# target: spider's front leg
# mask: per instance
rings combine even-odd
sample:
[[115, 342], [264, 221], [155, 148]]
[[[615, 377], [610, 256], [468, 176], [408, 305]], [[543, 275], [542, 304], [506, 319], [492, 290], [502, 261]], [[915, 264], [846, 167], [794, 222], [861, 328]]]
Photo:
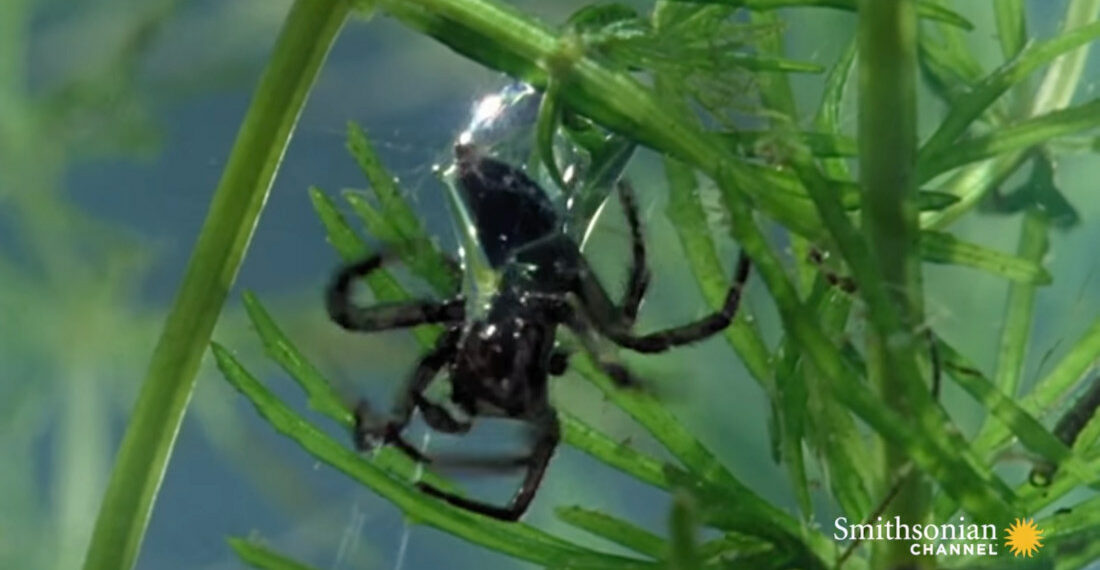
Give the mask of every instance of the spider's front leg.
[[630, 230], [632, 249], [632, 263], [628, 283], [621, 305], [621, 310], [625, 327], [629, 328], [635, 321], [649, 284], [650, 274], [646, 259], [646, 248], [638, 208], [637, 199], [632, 186], [625, 180], [621, 180], [618, 185], [618, 191], [620, 202]]
[[733, 280], [722, 307], [717, 311], [691, 323], [643, 335], [636, 335], [621, 324], [624, 320], [614, 309], [606, 292], [587, 266], [582, 266], [576, 281], [576, 293], [581, 305], [598, 331], [619, 345], [643, 353], [663, 352], [671, 348], [702, 340], [723, 330], [732, 322], [740, 303], [745, 285], [749, 277], [751, 262], [743, 251], [739, 256]]
[[461, 295], [445, 301], [427, 300], [413, 300], [396, 303], [383, 303], [364, 308], [355, 304], [352, 298], [352, 285], [355, 280], [365, 276], [381, 267], [387, 258], [382, 255], [374, 255], [356, 263], [344, 266], [335, 274], [326, 291], [326, 306], [330, 318], [339, 325], [348, 330], [366, 332], [436, 323], [457, 323], [463, 320], [465, 313], [465, 303]]
[[366, 401], [361, 401], [355, 410], [354, 443], [361, 450], [369, 450], [378, 445], [394, 445], [415, 461], [428, 462], [428, 458], [401, 435], [411, 419], [414, 409], [420, 408], [429, 426], [442, 431], [461, 431], [468, 428], [450, 417], [444, 409], [426, 399], [423, 394], [436, 375], [455, 356], [460, 330], [454, 327], [441, 336], [432, 350], [421, 358], [389, 416], [381, 416], [372, 412]]
[[[618, 182], [618, 191], [621, 205], [629, 226], [632, 246], [632, 255], [630, 271], [627, 284], [620, 303], [622, 322], [622, 326], [628, 328], [633, 326], [648, 288], [650, 275], [646, 259], [646, 251], [636, 196], [632, 187], [625, 179]], [[551, 356], [548, 368], [549, 375], [558, 376], [564, 374], [568, 367], [569, 351], [563, 348], [555, 348]], [[628, 380], [629, 376], [625, 368], [616, 363], [600, 361], [600, 365], [620, 385], [634, 385], [634, 380]], [[583, 328], [575, 321], [571, 326], [578, 335], [588, 335], [579, 329]], [[590, 344], [588, 348], [591, 353], [594, 344]]]
[[422, 491], [458, 507], [498, 519], [508, 521], [516, 521], [524, 514], [532, 501], [545, 473], [550, 460], [560, 441], [560, 427], [555, 411], [548, 406], [542, 406], [537, 414], [528, 420], [535, 429], [535, 442], [531, 453], [522, 463], [526, 468], [525, 476], [519, 488], [507, 505], [503, 507], [471, 499], [442, 490], [423, 482], [416, 484]]

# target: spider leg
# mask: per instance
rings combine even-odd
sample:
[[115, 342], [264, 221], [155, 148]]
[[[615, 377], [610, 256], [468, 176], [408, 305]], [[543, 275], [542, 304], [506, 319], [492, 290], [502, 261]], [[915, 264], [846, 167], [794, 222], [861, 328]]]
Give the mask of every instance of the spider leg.
[[[585, 351], [590, 355], [597, 366], [617, 385], [621, 387], [639, 387], [641, 383], [624, 365], [612, 359], [606, 350], [602, 350], [590, 324], [590, 320], [584, 312], [566, 308], [567, 313], [561, 317], [564, 325], [569, 328], [580, 341]], [[568, 359], [568, 353], [563, 353], [561, 358]], [[563, 359], [563, 366], [566, 364]]]
[[739, 256], [734, 278], [721, 309], [694, 322], [644, 335], [635, 335], [619, 324], [620, 320], [615, 318], [614, 311], [609, 308], [606, 294], [595, 280], [590, 271], [582, 271], [579, 276], [578, 293], [582, 307], [589, 315], [597, 330], [619, 345], [643, 353], [662, 352], [674, 347], [698, 341], [713, 335], [724, 329], [732, 322], [740, 303], [744, 286], [748, 279], [751, 265], [749, 258], [742, 252]]
[[532, 452], [524, 461], [527, 469], [523, 480], [519, 488], [507, 505], [503, 507], [471, 499], [441, 490], [423, 482], [416, 484], [423, 492], [441, 499], [455, 506], [494, 518], [507, 521], [516, 521], [524, 514], [534, 497], [544, 475], [550, 460], [560, 440], [560, 427], [555, 413], [550, 407], [544, 407], [540, 413], [529, 420], [536, 430], [536, 439]]
[[627, 327], [632, 326], [636, 319], [649, 283], [650, 277], [646, 259], [646, 248], [642, 231], [636, 196], [632, 187], [625, 179], [618, 183], [618, 192], [621, 205], [630, 229], [632, 248], [632, 263], [627, 288], [621, 303], [623, 318]]
[[409, 422], [414, 409], [419, 407], [430, 426], [443, 432], [450, 425], [438, 418], [441, 413], [454, 423], [459, 423], [447, 415], [445, 410], [424, 398], [423, 393], [440, 369], [452, 359], [457, 349], [459, 329], [455, 328], [441, 336], [432, 350], [421, 358], [389, 417], [384, 419], [372, 413], [366, 401], [361, 401], [356, 408], [355, 416], [354, 439], [356, 447], [362, 450], [370, 449], [378, 442], [393, 445], [418, 462], [430, 462], [418, 449], [400, 435]]
[[453, 417], [449, 411], [441, 405], [428, 401], [420, 392], [414, 396], [416, 405], [420, 410], [425, 422], [432, 428], [437, 431], [450, 434], [460, 434], [468, 432], [472, 426], [472, 422], [466, 421], [461, 421]]
[[551, 352], [547, 370], [549, 375], [554, 376], [560, 376], [564, 374], [568, 366], [568, 361], [570, 354], [566, 349], [558, 347]]
[[326, 307], [331, 319], [345, 329], [364, 332], [414, 326], [422, 324], [456, 322], [461, 321], [465, 315], [464, 301], [460, 296], [446, 301], [418, 300], [396, 303], [384, 303], [368, 307], [359, 307], [353, 303], [351, 291], [353, 282], [356, 278], [363, 277], [380, 267], [386, 259], [383, 255], [374, 255], [356, 263], [344, 266], [336, 273], [328, 287], [326, 294]]

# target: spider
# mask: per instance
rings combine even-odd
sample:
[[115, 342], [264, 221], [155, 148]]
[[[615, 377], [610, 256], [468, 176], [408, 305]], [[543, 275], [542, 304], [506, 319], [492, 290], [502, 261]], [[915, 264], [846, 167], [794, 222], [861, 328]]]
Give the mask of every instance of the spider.
[[[388, 416], [376, 415], [364, 401], [357, 408], [353, 442], [363, 452], [377, 445], [394, 445], [417, 462], [428, 463], [432, 461], [401, 435], [417, 408], [428, 427], [444, 433], [465, 434], [477, 417], [507, 418], [526, 423], [533, 429], [530, 454], [508, 462], [510, 466], [526, 470], [522, 482], [508, 503], [500, 506], [453, 494], [420, 481], [420, 490], [456, 506], [502, 520], [518, 521], [532, 501], [560, 439], [559, 420], [548, 398], [548, 377], [564, 375], [570, 353], [554, 341], [558, 327], [570, 329], [609, 377], [621, 388], [639, 385], [626, 368], [599, 355], [596, 344], [600, 335], [627, 349], [652, 354], [710, 337], [728, 326], [737, 310], [751, 265], [743, 252], [737, 262], [734, 278], [721, 309], [692, 323], [642, 335], [631, 331], [649, 282], [645, 245], [634, 192], [624, 179], [616, 187], [631, 232], [632, 258], [628, 283], [618, 305], [596, 279], [575, 241], [562, 230], [562, 216], [539, 186], [518, 168], [480, 153], [472, 144], [459, 144], [454, 147], [457, 187], [472, 215], [477, 235], [489, 262], [501, 276], [498, 288], [479, 315], [469, 315], [465, 296], [360, 306], [352, 301], [352, 284], [392, 259], [383, 253], [338, 269], [327, 290], [327, 310], [333, 322], [350, 331], [370, 332], [433, 323], [446, 327], [433, 348], [421, 357]], [[444, 369], [450, 381], [452, 409], [428, 399], [423, 392]]]

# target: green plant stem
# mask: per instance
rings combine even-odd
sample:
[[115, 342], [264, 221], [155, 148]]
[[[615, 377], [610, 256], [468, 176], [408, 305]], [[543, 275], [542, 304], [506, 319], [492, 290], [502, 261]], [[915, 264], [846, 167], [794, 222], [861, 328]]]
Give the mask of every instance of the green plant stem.
[[[889, 331], [874, 328], [868, 339], [869, 374], [887, 405], [902, 415], [911, 415], [913, 411], [906, 395], [913, 386], [899, 385], [908, 379], [897, 373], [899, 365], [913, 365], [897, 361], [910, 358], [912, 348], [920, 339], [915, 330], [922, 313], [918, 212], [914, 179], [917, 150], [916, 124], [917, 40], [917, 13], [912, 0], [889, 1], [864, 0], [860, 7], [858, 30], [859, 56], [859, 126], [860, 176], [863, 189], [862, 214], [863, 231], [891, 302], [900, 316], [901, 330]], [[916, 525], [927, 518], [930, 489], [920, 476], [907, 477], [900, 494], [886, 507], [883, 518], [891, 521], [895, 516]], [[883, 542], [874, 552], [876, 566], [883, 568], [923, 566], [920, 560], [910, 556], [907, 543]], [[895, 445], [886, 445], [883, 450], [880, 495], [884, 497], [894, 482], [900, 469], [911, 461], [906, 451]], [[910, 350], [894, 350], [896, 344], [907, 345]]]
[[326, 56], [351, 8], [345, 0], [297, 0], [290, 10], [241, 127], [191, 257], [182, 284], [154, 352], [111, 475], [84, 566], [86, 570], [124, 570], [133, 567], [192, 390], [197, 370], [214, 326], [242, 260], [295, 125], [310, 90]]
[[566, 37], [560, 40], [550, 29], [515, 12], [512, 8], [487, 0], [381, 0], [380, 5], [407, 26], [433, 37], [471, 59], [545, 89], [551, 75], [561, 83], [559, 92], [562, 102], [572, 109], [625, 136], [686, 162], [714, 177], [722, 164], [739, 189], [751, 196], [756, 206], [794, 231], [811, 238], [821, 237], [820, 223], [809, 201], [792, 201], [770, 186], [760, 184], [758, 171], [742, 162], [729, 160], [732, 156], [714, 137], [701, 132], [693, 121], [669, 108], [627, 72], [609, 68], [584, 54], [583, 47]]

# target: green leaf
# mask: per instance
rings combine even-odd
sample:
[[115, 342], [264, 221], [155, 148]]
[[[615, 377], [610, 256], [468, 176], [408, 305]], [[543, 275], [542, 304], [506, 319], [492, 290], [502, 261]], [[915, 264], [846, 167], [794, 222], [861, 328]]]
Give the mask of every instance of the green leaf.
[[571, 359], [572, 366], [604, 393], [609, 400], [624, 411], [648, 431], [687, 467], [705, 479], [736, 487], [760, 501], [751, 491], [744, 487], [712, 453], [705, 447], [653, 396], [638, 390], [624, 390], [617, 386], [604, 374], [600, 371], [588, 354], [579, 353]]
[[[1100, 319], [1098, 319], [1068, 351], [1059, 363], [1045, 376], [1037, 382], [1032, 392], [1020, 401], [1020, 407], [1030, 414], [1037, 414], [1049, 411], [1050, 407], [1065, 396], [1092, 367], [1094, 363], [1100, 356]], [[1007, 440], [1010, 434], [1006, 428], [992, 427], [984, 436], [977, 439], [974, 444], [980, 453], [988, 454]]]
[[[837, 400], [834, 392], [830, 390], [821, 374], [811, 366], [805, 371], [807, 391], [806, 409], [811, 427], [807, 431], [807, 442], [818, 450], [835, 500], [850, 520], [862, 520], [871, 510], [871, 500], [869, 491], [871, 478], [869, 471], [872, 463], [867, 447], [866, 439], [843, 402]], [[851, 297], [846, 293], [830, 288], [821, 303], [817, 305], [824, 332], [835, 338], [843, 335], [851, 304]], [[818, 280], [823, 282], [824, 278], [819, 275]], [[820, 287], [815, 284], [815, 291]]]
[[[751, 256], [778, 307], [787, 334], [792, 335], [836, 396], [875, 429], [880, 435], [909, 456], [930, 475], [939, 481], [947, 492], [964, 503], [969, 512], [1003, 523], [1011, 518], [1011, 491], [974, 461], [966, 443], [943, 427], [948, 421], [940, 410], [933, 407], [921, 381], [917, 380], [914, 389], [907, 390], [919, 405], [916, 418], [903, 418], [882, 406], [879, 398], [872, 395], [855, 375], [835, 346], [831, 344], [799, 299], [786, 275], [783, 265], [756, 226], [749, 207], [732, 187], [730, 178], [719, 176], [718, 181], [731, 217], [730, 232]], [[843, 215], [838, 208], [830, 212], [830, 216]], [[816, 194], [821, 192], [821, 184], [813, 184]]]
[[757, 566], [749, 564], [747, 558], [752, 556], [766, 554], [774, 554], [775, 548], [769, 543], [757, 538], [738, 533], [727, 533], [720, 537], [700, 544], [698, 548], [700, 560], [709, 561], [716, 559], [726, 561], [746, 562], [745, 568], [757, 568]]
[[367, 233], [387, 245], [398, 244], [402, 243], [403, 239], [397, 228], [392, 225], [386, 215], [368, 201], [365, 197], [355, 190], [344, 190], [342, 193], [345, 200], [362, 221]]
[[564, 178], [559, 167], [554, 151], [554, 140], [558, 125], [561, 119], [561, 111], [555, 91], [555, 84], [552, 80], [546, 91], [541, 97], [536, 126], [536, 147], [541, 161], [552, 181], [564, 192], [568, 191], [569, 187]]
[[[841, 110], [848, 79], [855, 61], [858, 48], [857, 40], [853, 38], [827, 75], [820, 105], [814, 120], [814, 127], [821, 132], [839, 134]], [[825, 173], [835, 179], [850, 180], [851, 176], [846, 161], [837, 159], [830, 159], [822, 162]]]
[[[741, 7], [759, 11], [795, 7], [824, 7], [855, 11], [857, 7], [857, 0], [685, 0], [691, 2], [705, 4], [719, 4], [729, 6]], [[973, 29], [973, 25], [961, 15], [935, 3], [925, 0], [917, 0], [917, 12], [921, 17], [943, 22], [966, 29]]]
[[554, 510], [557, 517], [568, 524], [642, 554], [655, 558], [662, 558], [668, 555], [669, 546], [666, 540], [629, 522], [605, 513], [576, 506], [560, 507]]
[[355, 194], [346, 195], [353, 208], [363, 216], [372, 234], [397, 250], [413, 272], [426, 281], [440, 294], [452, 294], [459, 289], [459, 280], [448, 259], [426, 233], [417, 215], [404, 196], [393, 175], [386, 170], [364, 131], [354, 123], [349, 123], [347, 146], [371, 184], [371, 188], [380, 205], [380, 211], [373, 211], [362, 197]]
[[[752, 157], [769, 156], [769, 151], [774, 153], [776, 149], [769, 146], [777, 144], [781, 147], [787, 144], [776, 139], [790, 135], [772, 130], [755, 131], [749, 130], [737, 130], [739, 131], [723, 132], [718, 135], [728, 146], [733, 153], [741, 156]], [[801, 143], [805, 145], [815, 157], [823, 158], [836, 157], [854, 157], [857, 153], [855, 141], [849, 137], [843, 135], [819, 132], [799, 132], [792, 135], [799, 138]]]
[[331, 385], [312, 364], [307, 361], [290, 341], [285, 336], [252, 292], [246, 291], [244, 295], [244, 305], [249, 318], [261, 339], [267, 355], [291, 375], [308, 396], [310, 408], [334, 420], [345, 428], [354, 425], [354, 418], [347, 406], [343, 397], [333, 389]]
[[[721, 307], [729, 288], [730, 278], [718, 255], [711, 228], [701, 202], [694, 171], [675, 160], [666, 158], [664, 162], [666, 178], [670, 189], [666, 214], [676, 230], [682, 249], [707, 304], [713, 309]], [[741, 307], [731, 325], [725, 329], [724, 336], [755, 380], [770, 393], [774, 391], [774, 382], [771, 369], [771, 355], [746, 307]], [[730, 259], [728, 264], [731, 268], [735, 261]]]
[[1017, 404], [1010, 396], [1006, 396], [998, 387], [988, 380], [956, 351], [944, 342], [938, 340], [937, 348], [941, 353], [945, 367], [957, 384], [984, 406], [988, 412], [1016, 435], [1025, 448], [1054, 463], [1066, 462], [1073, 465], [1072, 469], [1079, 475], [1088, 478], [1091, 469], [1075, 458], [1066, 445], [1043, 427], [1041, 423]]
[[814, 125], [820, 132], [838, 134], [842, 104], [850, 73], [855, 62], [859, 44], [853, 39], [847, 46], [826, 77], [821, 102], [814, 120]]
[[[362, 239], [354, 232], [329, 198], [319, 188], [311, 187], [309, 192], [312, 204], [326, 230], [328, 240], [346, 262], [354, 262], [366, 256], [367, 249]], [[368, 275], [365, 279], [376, 299], [386, 302], [397, 302], [411, 299], [411, 297], [390, 273], [383, 268], [379, 268]], [[433, 325], [421, 325], [413, 329], [413, 334], [422, 346], [434, 346], [441, 329]]]
[[977, 83], [969, 94], [957, 100], [940, 126], [919, 151], [920, 162], [943, 151], [964, 133], [971, 123], [984, 112], [1007, 90], [1027, 77], [1033, 71], [1057, 57], [1100, 37], [1100, 22], [1094, 22], [1068, 31], [1052, 39], [1028, 47], [1015, 59], [1007, 63]]
[[804, 371], [799, 367], [801, 356], [793, 339], [786, 336], [780, 346], [775, 377], [775, 408], [779, 415], [781, 457], [793, 485], [796, 499], [805, 521], [813, 518], [813, 508], [803, 450], [803, 440], [805, 436], [805, 420], [808, 393]]
[[[1037, 286], [1031, 283], [1011, 283], [1002, 328], [995, 377], [998, 393], [1013, 398], [1017, 395], [1032, 327]], [[1048, 249], [1048, 239], [1049, 224], [1044, 214], [1030, 210], [1024, 218], [1017, 250], [1021, 259], [1040, 265]], [[978, 430], [979, 438], [986, 428], [984, 426]]]
[[933, 39], [923, 32], [918, 45], [920, 69], [933, 91], [941, 100], [950, 105], [971, 90], [973, 84], [981, 78], [983, 71], [966, 46], [959, 45], [952, 40], [956, 39], [954, 35], [949, 35], [941, 41]]
[[304, 564], [276, 552], [263, 545], [250, 540], [238, 538], [229, 538], [228, 541], [230, 546], [244, 563], [255, 568], [266, 570], [316, 570], [315, 567]]
[[394, 176], [386, 170], [364, 130], [352, 121], [347, 124], [347, 148], [371, 184], [371, 188], [387, 214], [388, 220], [397, 233], [406, 239], [413, 239], [422, 234], [422, 228], [418, 217], [404, 199]]
[[901, 323], [862, 238], [833, 196], [828, 193], [823, 178], [806, 153], [794, 153], [792, 163], [809, 190], [825, 222], [854, 274], [870, 313], [870, 321], [880, 338], [910, 339], [881, 343], [896, 381], [891, 385], [907, 398], [910, 417], [904, 419], [870, 395], [857, 378], [858, 374], [817, 326], [787, 279], [782, 264], [755, 227], [751, 212], [738, 196], [723, 186], [725, 179], [719, 179], [732, 219], [731, 232], [752, 255], [780, 310], [786, 332], [797, 339], [803, 351], [840, 400], [894, 445], [894, 452], [911, 459], [939, 482], [950, 495], [963, 502], [969, 502], [968, 510], [1003, 522], [1009, 519], [1013, 494], [975, 455], [954, 429], [943, 429], [952, 422], [931, 398], [916, 366], [915, 337]]
[[935, 213], [921, 215], [922, 228], [931, 229], [943, 229], [969, 212], [992, 190], [1004, 183], [1023, 162], [1026, 155], [1022, 154], [1001, 156], [994, 159], [963, 168], [951, 175], [941, 187], [943, 192], [956, 197], [957, 202]]
[[1038, 285], [1045, 285], [1052, 282], [1052, 278], [1048, 272], [1036, 262], [986, 248], [982, 246], [960, 240], [951, 233], [926, 230], [921, 233], [921, 252], [924, 262], [958, 265], [978, 269], [1017, 282]]
[[309, 194], [313, 207], [324, 227], [328, 241], [336, 250], [341, 258], [346, 262], [352, 262], [363, 258], [367, 253], [367, 248], [364, 242], [348, 224], [346, 220], [333, 203], [323, 191], [316, 187], [309, 187]]
[[450, 505], [420, 491], [365, 460], [353, 451], [338, 443], [311, 423], [294, 412], [243, 368], [227, 349], [214, 342], [211, 347], [219, 368], [227, 380], [252, 403], [258, 413], [280, 433], [293, 440], [317, 459], [339, 470], [360, 483], [370, 488], [403, 511], [412, 521], [439, 529], [473, 543], [542, 565], [605, 565], [617, 564], [624, 568], [648, 568], [647, 564], [627, 558], [605, 554], [579, 547], [526, 525], [488, 518]]
[[[1087, 533], [1094, 533], [1100, 529], [1100, 497], [1093, 497], [1080, 503], [1069, 509], [1060, 510], [1038, 520], [1037, 526], [1045, 531], [1044, 537], [1049, 540], [1054, 540], [1065, 537]], [[1100, 541], [1096, 541], [1099, 546]]]
[[924, 159], [918, 166], [918, 182], [927, 181], [940, 174], [967, 164], [984, 160], [1006, 153], [1022, 151], [1063, 136], [1100, 127], [1100, 99], [1076, 106], [1063, 109], [1028, 119], [1013, 125], [1000, 128], [993, 132], [954, 145]]
[[[680, 491], [692, 497], [700, 523], [718, 529], [765, 539], [773, 544], [776, 551], [790, 553], [799, 559], [799, 563], [789, 567], [825, 569], [824, 560], [831, 560], [834, 548], [830, 540], [820, 533], [803, 529], [798, 523], [775, 524], [779, 522], [769, 517], [769, 511], [775, 508], [765, 503], [755, 502], [748, 503], [740, 501], [736, 493], [726, 486], [704, 481], [687, 472], [669, 471], [669, 478]], [[772, 524], [760, 524], [769, 520]]]
[[668, 565], [669, 570], [698, 570], [701, 566], [697, 542], [698, 522], [697, 509], [692, 496], [685, 493], [675, 493], [670, 515], [670, 533]]
[[[725, 496], [731, 498], [745, 516], [753, 519], [758, 532], [768, 532], [763, 536], [798, 536], [799, 524], [791, 516], [767, 502], [738, 480], [703, 446], [651, 395], [638, 391], [620, 389], [595, 367], [590, 357], [585, 354], [579, 354], [571, 359], [573, 367], [601, 390], [609, 400], [633, 418], [660, 442], [692, 472], [691, 476], [721, 489]], [[674, 468], [665, 468], [666, 477], [676, 476], [682, 478], [687, 475]], [[748, 533], [746, 528], [735, 529]]]
[[819, 64], [777, 57], [759, 56], [748, 54], [729, 54], [727, 57], [730, 65], [745, 70], [754, 72], [805, 73], [820, 73], [824, 70]]
[[566, 21], [564, 30], [575, 33], [598, 32], [610, 26], [620, 24], [625, 22], [642, 24], [641, 20], [636, 9], [625, 4], [614, 2], [608, 2], [583, 6], [571, 15]]
[[[292, 377], [308, 396], [311, 409], [323, 414], [334, 420], [344, 428], [349, 430], [354, 424], [354, 418], [345, 400], [285, 335], [252, 292], [245, 291], [244, 304], [249, 318], [261, 339], [267, 355]], [[429, 471], [423, 471], [405, 454], [393, 448], [383, 447], [373, 454], [372, 462], [410, 481], [421, 479], [439, 488], [454, 492], [461, 493], [460, 489], [452, 483]]]
[[633, 477], [662, 489], [668, 489], [670, 485], [665, 474], [667, 465], [634, 449], [625, 442], [617, 442], [574, 416], [559, 410], [558, 415], [562, 429], [564, 441], [581, 451]]
[[1007, 59], [1011, 59], [1017, 56], [1024, 48], [1027, 42], [1026, 15], [1026, 7], [1023, 0], [999, 0], [993, 3], [997, 29], [997, 37], [1001, 45], [1003, 56]]
[[349, 3], [333, 0], [298, 0], [291, 6], [248, 108], [196, 242], [176, 298], [166, 320], [125, 433], [99, 512], [83, 568], [87, 570], [128, 570], [134, 565], [193, 387], [200, 361], [243, 258], [301, 111], [326, 56], [350, 10]]

